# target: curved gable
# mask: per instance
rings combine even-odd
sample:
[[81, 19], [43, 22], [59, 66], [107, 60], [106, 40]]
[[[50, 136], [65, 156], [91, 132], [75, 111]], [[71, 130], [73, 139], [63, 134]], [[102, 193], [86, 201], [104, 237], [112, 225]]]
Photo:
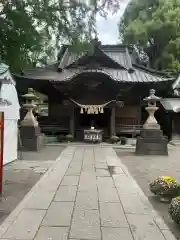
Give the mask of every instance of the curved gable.
[[[124, 61], [119, 60], [123, 57], [116, 57], [114, 53], [114, 55], [109, 51], [104, 51], [102, 46], [97, 45], [99, 46], [94, 46], [94, 49], [92, 50], [87, 51], [79, 53], [75, 53], [70, 51], [70, 50], [67, 46], [67, 48], [62, 57], [59, 65], [59, 69], [63, 69], [72, 67], [76, 67], [84, 65], [85, 68], [88, 62], [92, 64], [93, 60], [98, 66], [98, 64], [101, 65], [108, 67], [112, 67], [127, 70], [132, 67], [131, 60], [130, 62], [130, 57], [127, 53], [127, 49], [125, 49]], [[126, 64], [123, 63], [127, 62], [126, 63]]]

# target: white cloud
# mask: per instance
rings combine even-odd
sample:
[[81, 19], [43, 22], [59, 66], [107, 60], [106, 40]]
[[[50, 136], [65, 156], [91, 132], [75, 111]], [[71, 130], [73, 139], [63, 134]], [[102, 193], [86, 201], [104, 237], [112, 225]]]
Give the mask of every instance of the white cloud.
[[101, 16], [97, 16], [97, 28], [99, 40], [104, 44], [115, 44], [119, 42], [119, 38], [118, 25], [120, 19], [123, 14], [126, 7], [129, 1], [127, 0], [121, 4], [121, 8], [117, 13], [113, 15], [110, 13], [108, 14], [107, 19], [102, 18]]

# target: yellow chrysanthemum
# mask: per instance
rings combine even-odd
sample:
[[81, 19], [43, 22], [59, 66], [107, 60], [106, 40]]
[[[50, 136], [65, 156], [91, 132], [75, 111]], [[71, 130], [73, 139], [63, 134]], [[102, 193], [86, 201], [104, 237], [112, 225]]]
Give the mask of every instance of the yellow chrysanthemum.
[[177, 181], [173, 178], [168, 176], [162, 176], [161, 178], [167, 182], [168, 183], [172, 183]]

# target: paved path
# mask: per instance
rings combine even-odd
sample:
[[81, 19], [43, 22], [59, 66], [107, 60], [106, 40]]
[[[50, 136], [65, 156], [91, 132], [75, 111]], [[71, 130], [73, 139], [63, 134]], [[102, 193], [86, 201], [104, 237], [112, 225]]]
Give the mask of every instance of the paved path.
[[22, 152], [19, 155], [20, 159], [5, 165], [3, 169], [3, 191], [0, 197], [0, 225], [7, 217], [16, 207], [20, 203], [24, 197], [35, 184], [39, 181], [42, 176], [49, 168], [53, 164], [64, 148], [61, 146], [45, 146], [41, 151], [35, 152]]
[[70, 240], [126, 240], [150, 240], [154, 239], [163, 240], [174, 240], [173, 236], [163, 221], [152, 208], [152, 207], [136, 183], [129, 174], [127, 170], [111, 147], [100, 147], [96, 146], [78, 147], [67, 147], [54, 164], [48, 171], [26, 196], [24, 199], [0, 227], [0, 239], [7, 240]]

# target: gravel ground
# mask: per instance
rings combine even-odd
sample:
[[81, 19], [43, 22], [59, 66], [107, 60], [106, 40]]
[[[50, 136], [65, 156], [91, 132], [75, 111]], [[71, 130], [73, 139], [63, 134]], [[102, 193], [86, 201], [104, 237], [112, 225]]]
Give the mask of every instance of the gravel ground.
[[23, 152], [18, 155], [22, 156], [21, 160], [17, 160], [5, 166], [4, 165], [3, 186], [3, 192], [0, 198], [0, 225], [4, 220], [12, 211], [19, 203], [28, 192], [54, 162], [60, 154], [64, 147], [56, 146], [47, 146], [39, 152]]
[[178, 240], [180, 237], [180, 227], [173, 222], [170, 217], [168, 213], [168, 204], [164, 203], [160, 203], [151, 193], [148, 189], [148, 183], [155, 178], [160, 175], [164, 175], [171, 176], [175, 178], [180, 181], [180, 147], [171, 147], [169, 150], [169, 157], [161, 156], [135, 156], [133, 150], [119, 150], [121, 149], [116, 150], [117, 154], [121, 158], [122, 162], [126, 165], [129, 171], [142, 189], [155, 209], [156, 209], [164, 219], [166, 223], [169, 227]]

